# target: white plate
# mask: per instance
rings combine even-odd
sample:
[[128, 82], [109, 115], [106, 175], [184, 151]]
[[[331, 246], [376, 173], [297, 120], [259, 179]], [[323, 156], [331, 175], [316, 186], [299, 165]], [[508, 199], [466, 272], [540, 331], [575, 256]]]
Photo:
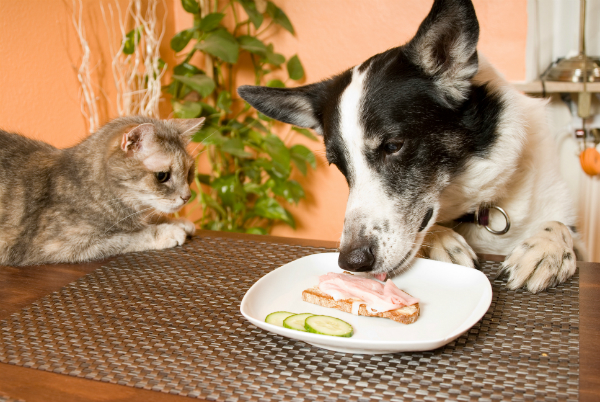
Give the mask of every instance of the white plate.
[[[461, 266], [425, 259], [417, 259], [409, 269], [393, 278], [394, 283], [401, 289], [420, 299], [421, 315], [415, 323], [407, 325], [383, 318], [360, 317], [334, 309], [326, 308], [302, 301], [301, 294], [303, 290], [318, 284], [318, 277], [328, 272], [342, 272], [337, 263], [339, 253], [326, 253], [312, 255], [298, 259], [271, 272], [256, 282], [245, 295], [241, 304], [241, 313], [254, 325], [274, 333], [306, 342], [315, 346], [336, 351], [364, 354], [377, 354], [410, 351], [422, 351], [435, 349], [452, 341], [467, 331], [482, 318], [491, 304], [492, 290], [490, 282], [481, 271]], [[344, 338], [301, 332], [269, 324], [264, 321], [266, 316], [274, 311], [306, 312], [337, 317], [350, 323], [354, 329], [354, 335], [349, 338]]]

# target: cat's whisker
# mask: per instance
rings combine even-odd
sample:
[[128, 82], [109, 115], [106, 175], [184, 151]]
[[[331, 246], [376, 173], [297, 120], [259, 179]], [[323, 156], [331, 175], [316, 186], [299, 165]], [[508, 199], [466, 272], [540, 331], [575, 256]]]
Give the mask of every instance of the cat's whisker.
[[192, 154], [196, 151], [196, 149], [202, 145], [206, 145], [205, 141], [209, 139], [212, 136], [218, 132], [216, 129], [215, 131], [198, 143], [198, 145], [189, 153]]
[[199, 154], [192, 156], [195, 158], [199, 156], [207, 151], [208, 151], [208, 149], [204, 149], [204, 150], [198, 153]]
[[119, 223], [126, 219], [144, 212], [148, 210], [154, 209], [151, 207], [149, 207], [144, 209], [129, 215], [124, 218], [123, 218], [118, 221], [104, 232], [106, 233], [115, 226]]
[[192, 154], [199, 148], [197, 147], [200, 147], [202, 145], [204, 145], [203, 142], [201, 142], [189, 153]]

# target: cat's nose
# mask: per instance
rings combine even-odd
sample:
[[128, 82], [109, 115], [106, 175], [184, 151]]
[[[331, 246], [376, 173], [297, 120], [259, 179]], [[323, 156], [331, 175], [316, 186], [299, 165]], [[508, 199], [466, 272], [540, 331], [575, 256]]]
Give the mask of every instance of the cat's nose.
[[187, 203], [191, 197], [191, 193], [190, 195], [180, 196], [180, 198], [185, 202], [183, 203]]

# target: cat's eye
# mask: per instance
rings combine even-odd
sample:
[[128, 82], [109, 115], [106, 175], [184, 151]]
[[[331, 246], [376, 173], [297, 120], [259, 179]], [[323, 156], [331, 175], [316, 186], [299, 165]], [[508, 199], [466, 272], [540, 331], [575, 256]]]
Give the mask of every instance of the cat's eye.
[[387, 155], [390, 155], [395, 154], [400, 151], [402, 147], [404, 142], [402, 141], [391, 141], [386, 143], [384, 143], [382, 148], [384, 153]]
[[170, 172], [156, 172], [155, 175], [156, 178], [159, 183], [163, 183], [167, 182], [170, 178], [171, 176]]

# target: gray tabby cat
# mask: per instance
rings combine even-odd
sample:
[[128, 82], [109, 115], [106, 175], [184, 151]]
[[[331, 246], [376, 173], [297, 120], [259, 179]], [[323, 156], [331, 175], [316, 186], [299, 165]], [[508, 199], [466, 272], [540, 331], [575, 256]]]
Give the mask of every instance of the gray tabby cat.
[[168, 248], [183, 244], [187, 236], [194, 233], [194, 223], [184, 219], [169, 219], [165, 215], [179, 210], [192, 197], [189, 186], [194, 176], [194, 159], [185, 151], [190, 138], [200, 127], [205, 119], [161, 120], [136, 116], [115, 119], [74, 147], [61, 150], [45, 143], [0, 130], [0, 265], [28, 265], [45, 263], [78, 262], [102, 258], [121, 253]]

